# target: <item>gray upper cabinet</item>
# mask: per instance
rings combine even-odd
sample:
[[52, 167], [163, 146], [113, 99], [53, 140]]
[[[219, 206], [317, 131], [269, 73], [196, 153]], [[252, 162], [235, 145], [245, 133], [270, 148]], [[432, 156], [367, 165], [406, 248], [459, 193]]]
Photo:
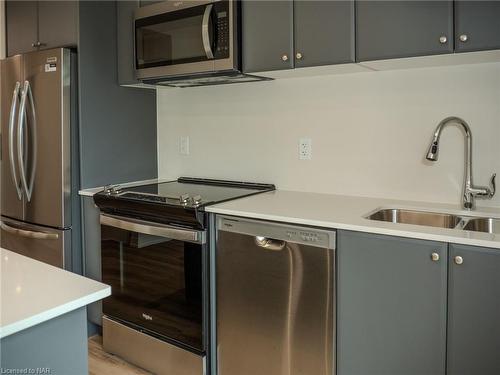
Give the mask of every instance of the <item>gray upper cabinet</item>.
[[448, 344], [448, 375], [469, 375], [473, 374], [490, 375], [500, 375], [500, 251], [496, 249], [491, 249], [458, 245], [450, 245], [450, 261], [449, 299]]
[[291, 0], [273, 1], [243, 0], [242, 5], [242, 53], [243, 71], [249, 73], [352, 62], [354, 61], [354, 1], [317, 1]]
[[36, 1], [17, 1], [11, 0], [5, 2], [6, 31], [7, 43], [7, 56], [11, 56], [22, 53], [36, 50], [36, 47], [32, 45], [38, 40], [37, 18], [38, 9], [38, 5]]
[[271, 1], [245, 0], [241, 2], [242, 12], [242, 70], [247, 73], [286, 69], [294, 68], [293, 49], [293, 1], [289, 0], [281, 1]]
[[38, 9], [39, 29], [39, 36], [38, 40], [41, 44], [41, 48], [50, 48], [76, 46], [78, 35], [78, 1], [39, 1]]
[[140, 5], [139, 1], [117, 1], [117, 55], [118, 83], [121, 85], [132, 85], [140, 83], [135, 77], [134, 60], [134, 12]]
[[337, 328], [337, 375], [378, 375], [382, 374], [413, 375], [445, 375], [446, 347], [447, 257], [447, 244], [443, 243], [344, 231], [339, 231], [337, 250], [338, 263]]
[[302, 1], [294, 1], [294, 33], [295, 55], [295, 67], [304, 67], [354, 62], [354, 1]]
[[33, 51], [39, 49], [44, 49], [60, 47], [76, 46], [78, 37], [78, 2], [74, 1], [19, 1], [11, 0], [5, 2], [6, 14], [7, 50], [7, 56]]
[[455, 48], [457, 52], [463, 52], [481, 50], [496, 49], [500, 49], [500, 1], [455, 1]]
[[358, 61], [362, 61], [449, 53], [453, 52], [453, 1], [359, 1], [357, 5], [356, 26], [356, 55]]

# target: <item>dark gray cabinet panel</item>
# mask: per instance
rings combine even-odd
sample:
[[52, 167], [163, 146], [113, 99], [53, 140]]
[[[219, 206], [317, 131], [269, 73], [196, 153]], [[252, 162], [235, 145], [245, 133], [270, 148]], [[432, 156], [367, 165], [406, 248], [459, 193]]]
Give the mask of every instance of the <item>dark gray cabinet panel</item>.
[[[450, 245], [450, 261], [449, 299], [448, 344], [448, 374], [453, 375], [469, 375], [473, 374], [490, 375], [500, 375], [500, 251], [496, 249], [479, 248], [460, 245]], [[459, 265], [454, 261], [457, 256], [462, 257], [463, 263]]]
[[166, 0], [140, 0], [138, 5], [141, 7], [154, 4], [157, 3], [165, 1]]
[[293, 58], [293, 1], [289, 0], [275, 1], [245, 0], [241, 2], [242, 10], [242, 67], [243, 71], [249, 73], [253, 72], [289, 69], [294, 67]]
[[78, 1], [39, 1], [38, 9], [39, 27], [39, 40], [42, 48], [51, 48], [73, 46], [77, 46], [78, 8]]
[[18, 1], [12, 0], [5, 2], [5, 10], [7, 42], [7, 56], [10, 56], [35, 50], [36, 49], [32, 44], [37, 42], [38, 38], [38, 30], [37, 26], [38, 14], [37, 7], [38, 5], [36, 1]]
[[117, 1], [117, 55], [118, 83], [121, 85], [128, 85], [141, 83], [135, 78], [134, 61], [134, 12], [139, 6], [139, 1]]
[[[337, 274], [338, 285], [337, 308], [337, 363], [338, 375], [423, 375], [445, 375], [446, 331], [447, 272], [447, 244], [434, 242], [345, 231], [338, 231], [337, 253], [338, 259]], [[437, 253], [440, 258], [437, 262], [431, 259], [432, 253]]]
[[304, 67], [354, 62], [354, 1], [294, 1], [294, 8], [295, 67]]
[[462, 52], [479, 50], [496, 49], [500, 48], [500, 1], [455, 1], [455, 48], [457, 52]]
[[80, 34], [78, 60], [80, 78], [79, 83], [80, 174], [81, 188], [86, 188], [130, 181], [146, 180], [157, 176], [157, 156], [156, 91], [122, 87], [117, 84], [117, 18], [116, 1], [80, 1], [79, 6], [79, 25]]
[[393, 58], [449, 53], [453, 52], [453, 1], [359, 1], [357, 5], [356, 26], [356, 57], [358, 61], [362, 61]]

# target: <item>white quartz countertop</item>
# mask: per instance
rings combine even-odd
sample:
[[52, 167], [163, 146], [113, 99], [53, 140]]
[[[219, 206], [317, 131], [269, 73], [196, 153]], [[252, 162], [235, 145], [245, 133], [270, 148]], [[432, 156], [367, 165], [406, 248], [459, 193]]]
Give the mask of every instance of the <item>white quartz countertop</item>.
[[104, 298], [111, 294], [111, 287], [104, 284], [46, 264], [18, 254], [0, 247], [0, 339], [54, 318]]
[[464, 211], [457, 205], [406, 201], [372, 198], [277, 190], [210, 206], [206, 210], [213, 213], [305, 225], [373, 233], [446, 242], [496, 248], [500, 248], [500, 235], [451, 229], [368, 220], [364, 216], [380, 208], [401, 208], [421, 210], [433, 212], [444, 212], [469, 216], [492, 217], [500, 217], [500, 209], [490, 208], [479, 208], [473, 211]]

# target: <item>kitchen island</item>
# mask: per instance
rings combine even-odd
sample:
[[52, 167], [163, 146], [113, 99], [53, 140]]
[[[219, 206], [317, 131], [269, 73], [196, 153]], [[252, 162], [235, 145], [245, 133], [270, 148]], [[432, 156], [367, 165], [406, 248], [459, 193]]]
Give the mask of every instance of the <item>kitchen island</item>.
[[111, 288], [106, 285], [32, 259], [5, 249], [0, 248], [0, 367], [2, 373], [51, 374], [67, 374], [78, 375], [88, 374], [87, 324], [86, 305], [111, 295]]

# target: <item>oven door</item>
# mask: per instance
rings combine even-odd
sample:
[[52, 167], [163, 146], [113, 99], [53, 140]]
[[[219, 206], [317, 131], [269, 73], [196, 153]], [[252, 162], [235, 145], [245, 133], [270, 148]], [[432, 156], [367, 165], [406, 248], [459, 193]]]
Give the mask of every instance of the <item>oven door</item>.
[[233, 8], [235, 5], [233, 1], [204, 1], [195, 0], [182, 2], [169, 1], [140, 8], [136, 10], [135, 23], [135, 63], [137, 78], [144, 79], [162, 77], [190, 75], [218, 71], [233, 70], [237, 69], [233, 42], [235, 38], [233, 34], [235, 21]]
[[112, 286], [112, 295], [103, 301], [103, 311], [104, 315], [196, 353], [203, 353], [205, 349], [205, 313], [204, 303], [206, 296], [205, 268], [206, 262], [206, 232], [174, 227], [127, 218], [101, 214], [101, 237], [102, 281]]

